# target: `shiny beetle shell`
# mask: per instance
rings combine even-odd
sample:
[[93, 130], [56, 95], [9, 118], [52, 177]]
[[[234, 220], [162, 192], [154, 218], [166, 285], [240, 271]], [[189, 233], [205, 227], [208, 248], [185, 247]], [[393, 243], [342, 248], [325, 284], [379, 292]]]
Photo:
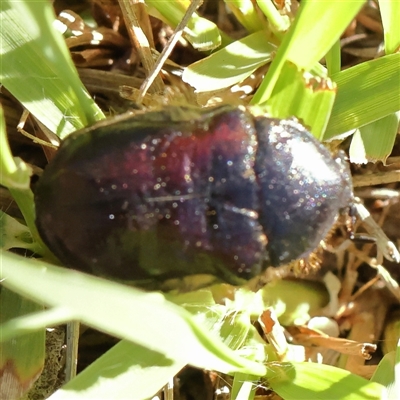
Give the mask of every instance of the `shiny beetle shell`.
[[315, 249], [331, 228], [340, 210], [348, 205], [352, 198], [350, 174], [342, 156], [335, 157], [296, 121], [255, 117], [244, 109], [225, 106], [175, 118], [177, 109], [119, 118], [110, 123], [101, 122], [83, 131], [72, 134], [64, 141], [56, 155], [46, 168], [35, 189], [36, 223], [42, 239], [60, 260], [67, 266], [95, 274], [124, 280], [163, 279], [207, 273], [233, 283], [239, 278], [249, 279], [262, 272], [268, 264], [277, 266], [306, 256]]

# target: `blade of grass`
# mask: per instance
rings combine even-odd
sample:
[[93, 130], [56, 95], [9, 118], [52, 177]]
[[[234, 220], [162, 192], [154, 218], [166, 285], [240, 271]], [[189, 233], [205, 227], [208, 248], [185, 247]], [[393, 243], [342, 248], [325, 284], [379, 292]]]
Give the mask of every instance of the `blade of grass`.
[[312, 76], [311, 74], [300, 70], [292, 63], [286, 62], [281, 71], [281, 76], [276, 83], [270, 98], [265, 104], [270, 114], [277, 118], [286, 118], [294, 116], [300, 119], [301, 123], [309, 128], [315, 137], [320, 138], [325, 130], [328, 123], [330, 112], [334, 103], [336, 92], [336, 85], [328, 78], [321, 78]]
[[205, 58], [194, 63], [185, 68], [182, 78], [184, 81], [195, 87], [198, 92], [214, 91], [228, 87], [240, 82], [252, 74], [259, 67], [271, 61], [274, 52], [276, 47], [266, 41], [266, 34], [263, 30], [252, 34], [229, 45]]
[[254, 3], [250, 0], [224, 0], [225, 4], [232, 12], [240, 23], [246, 28], [248, 32], [253, 33], [266, 28], [267, 26], [266, 20], [262, 18], [262, 17], [257, 10]]
[[52, 26], [55, 17], [51, 2], [45, 1], [15, 1], [5, 0], [0, 3], [0, 37], [2, 44], [0, 52], [1, 56], [0, 81], [32, 114], [50, 130], [63, 138], [69, 133], [105, 117], [102, 112], [90, 97], [80, 81], [65, 44], [61, 36]]
[[249, 400], [253, 400], [255, 397], [256, 390], [259, 379], [258, 377], [246, 374], [235, 374], [231, 391], [231, 400], [239, 400], [244, 399]]
[[20, 159], [15, 159], [12, 154], [7, 138], [5, 119], [4, 120], [3, 109], [0, 104], [0, 184], [6, 187], [11, 187], [15, 189], [25, 190], [29, 189], [30, 183], [31, 169]]
[[[0, 343], [0, 398], [5, 399], [16, 399], [21, 397], [29, 390], [40, 374], [44, 364], [45, 342], [45, 331], [43, 327], [41, 330], [34, 332], [15, 338]], [[36, 304], [5, 288], [1, 288], [0, 295], [0, 323], [3, 323], [21, 315], [24, 315], [42, 309], [42, 306]]]
[[278, 363], [275, 365], [268, 364], [269, 373], [272, 377], [268, 379], [268, 384], [277, 394], [286, 399], [306, 399], [310, 400], [325, 399], [358, 400], [379, 400], [384, 398], [384, 387], [376, 383], [367, 380], [342, 369], [326, 365], [314, 363]]
[[379, 383], [383, 385], [387, 388], [387, 396], [386, 398], [394, 400], [398, 398], [398, 394], [400, 391], [400, 340], [398, 339], [397, 347], [396, 350], [386, 354], [382, 359], [379, 364], [374, 374], [371, 379], [371, 381]]
[[[201, 17], [195, 12], [189, 21], [185, 30], [185, 36], [189, 42], [193, 45], [193, 47], [201, 51], [205, 51], [214, 49], [220, 46], [222, 41], [221, 33], [213, 22]], [[150, 0], [144, 1], [149, 8], [149, 14], [161, 19], [175, 29], [184, 16], [185, 12], [191, 2], [187, 0], [166, 1]], [[227, 39], [226, 34], [223, 38]]]
[[0, 343], [5, 341], [14, 339], [25, 334], [36, 331], [48, 326], [60, 325], [73, 318], [73, 314], [69, 310], [61, 307], [55, 307], [50, 309], [42, 311], [29, 313], [30, 314], [19, 317], [15, 317], [9, 321], [4, 323], [0, 326], [1, 332]]
[[387, 116], [362, 127], [353, 135], [349, 153], [351, 162], [361, 164], [369, 162], [373, 162], [382, 161], [385, 165], [387, 157], [391, 154], [397, 134], [400, 118], [400, 112]]
[[379, 7], [382, 19], [382, 22], [384, 30], [384, 35], [385, 53], [390, 54], [394, 53], [399, 50], [400, 44], [400, 26], [399, 22], [400, 10], [400, 1], [391, 1], [379, 0]]
[[400, 53], [389, 55], [357, 65], [332, 76], [333, 81], [337, 84], [337, 95], [334, 103], [330, 120], [326, 131], [322, 139], [327, 140], [350, 130], [355, 129], [377, 120], [400, 110]]
[[30, 188], [30, 183], [31, 169], [21, 159], [13, 157], [8, 143], [4, 118], [2, 109], [0, 106], [0, 184], [8, 188], [11, 194], [18, 205], [32, 236], [33, 240], [39, 245], [34, 248], [41, 254], [50, 254], [40, 237], [37, 231], [35, 223], [35, 216], [33, 194]]
[[149, 399], [165, 385], [171, 377], [177, 374], [186, 364], [170, 359], [161, 354], [139, 345], [123, 340], [116, 345], [90, 365], [75, 378], [49, 397], [50, 400], [64, 400], [109, 399], [122, 400], [130, 398], [138, 400]]
[[388, 313], [386, 325], [384, 329], [383, 338], [382, 350], [384, 354], [392, 351], [396, 351], [400, 345], [398, 343], [400, 336], [400, 310], [394, 310]]
[[[309, 282], [302, 280], [296, 281], [285, 280], [281, 280], [266, 285], [258, 292], [263, 299], [264, 305], [263, 311], [269, 306], [273, 307], [279, 318], [280, 324], [289, 326], [305, 324], [310, 319], [310, 315], [318, 315], [323, 307], [327, 305], [329, 301], [329, 295], [325, 286], [314, 282]], [[292, 295], [296, 292], [296, 296]], [[298, 299], [302, 299], [300, 303]]]
[[271, 25], [271, 26], [276, 33], [285, 31], [289, 28], [290, 24], [288, 17], [281, 15], [272, 0], [256, 0], [259, 7], [264, 14], [267, 18]]
[[328, 74], [330, 76], [340, 72], [341, 68], [341, 53], [340, 42], [341, 41], [337, 40], [332, 47], [328, 52], [325, 57]]
[[268, 100], [279, 77], [284, 64], [288, 60], [295, 64], [299, 69], [303, 69], [307, 71], [311, 70], [318, 61], [324, 57], [338, 39], [344, 30], [360, 9], [364, 2], [363, 0], [332, 2], [313, 0], [302, 1], [297, 15], [287, 34], [285, 35], [281, 45], [278, 50], [275, 58], [262, 83], [252, 99], [252, 104], [261, 104]]
[[31, 233], [27, 227], [19, 222], [15, 219], [0, 210], [0, 248], [7, 250], [15, 248], [31, 250], [34, 253], [42, 251], [39, 245], [33, 241]]

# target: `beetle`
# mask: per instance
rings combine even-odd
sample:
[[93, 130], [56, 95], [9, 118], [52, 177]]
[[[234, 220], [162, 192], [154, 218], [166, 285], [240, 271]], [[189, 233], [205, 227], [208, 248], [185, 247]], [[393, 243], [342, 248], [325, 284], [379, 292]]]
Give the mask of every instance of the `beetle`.
[[278, 266], [308, 256], [326, 236], [341, 210], [349, 206], [353, 197], [349, 168], [342, 154], [333, 155], [299, 123], [293, 119], [283, 120], [254, 115], [243, 107], [221, 106], [198, 111], [171, 107], [162, 111], [120, 116], [111, 122], [103, 121], [67, 137], [39, 180], [35, 190], [36, 224], [42, 239], [64, 265], [90, 273], [127, 281], [160, 280], [196, 274], [211, 274], [229, 283], [235, 283], [240, 279], [249, 279], [261, 273], [267, 265]]

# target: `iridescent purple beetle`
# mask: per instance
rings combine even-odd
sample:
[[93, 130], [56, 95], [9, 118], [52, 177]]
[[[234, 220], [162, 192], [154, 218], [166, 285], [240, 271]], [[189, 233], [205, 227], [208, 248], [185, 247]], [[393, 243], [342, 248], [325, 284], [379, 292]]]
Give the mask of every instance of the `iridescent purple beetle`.
[[261, 273], [267, 265], [278, 266], [309, 255], [326, 235], [334, 223], [340, 210], [348, 207], [353, 198], [350, 173], [341, 153], [335, 157], [296, 121], [256, 117], [244, 109], [222, 106], [188, 115], [180, 119], [172, 118], [178, 109], [117, 118], [113, 123], [103, 122], [68, 137], [45, 170], [36, 187], [35, 198], [38, 230], [45, 243], [65, 265], [99, 275], [132, 281], [150, 278], [160, 280], [187, 275], [209, 273], [233, 284], [239, 278], [249, 279]]

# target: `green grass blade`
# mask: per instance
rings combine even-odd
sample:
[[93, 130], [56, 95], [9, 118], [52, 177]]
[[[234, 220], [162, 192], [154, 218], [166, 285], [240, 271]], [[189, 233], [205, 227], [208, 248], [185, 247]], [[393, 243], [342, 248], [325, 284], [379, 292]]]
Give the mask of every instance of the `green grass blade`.
[[[8, 142], [2, 108], [0, 106], [0, 184], [8, 188], [11, 194], [18, 205], [33, 238], [36, 244], [35, 249], [41, 254], [48, 251], [46, 247], [41, 240], [37, 231], [36, 226], [34, 221], [35, 217], [33, 194], [30, 188], [30, 183], [31, 169], [21, 159], [13, 157]], [[6, 236], [10, 234], [5, 231], [4, 220], [1, 226], [1, 234]], [[5, 237], [5, 240], [14, 239]]]
[[385, 355], [380, 362], [374, 374], [371, 379], [371, 381], [379, 383], [383, 385], [387, 388], [388, 394], [387, 398], [393, 400], [397, 399], [400, 392], [400, 340], [398, 339], [397, 349]]
[[240, 23], [246, 28], [248, 32], [253, 33], [266, 28], [267, 27], [266, 20], [262, 18], [254, 4], [251, 0], [224, 0], [226, 5], [232, 12]]
[[51, 253], [41, 239], [36, 227], [35, 220], [34, 195], [30, 189], [24, 190], [9, 188], [10, 193], [17, 204], [24, 218], [26, 224], [35, 242], [40, 246], [36, 248], [37, 253], [41, 255], [50, 255]]
[[103, 118], [104, 115], [87, 93], [79, 78], [62, 37], [52, 26], [55, 17], [51, 2], [47, 1], [15, 1], [5, 0], [0, 2], [0, 18], [1, 60], [0, 81], [34, 116], [48, 128], [63, 138], [69, 133]]
[[360, 64], [336, 74], [332, 78], [337, 85], [337, 94], [328, 126], [322, 140], [327, 140], [350, 130], [355, 129], [377, 120], [400, 110], [400, 53], [396, 53]]
[[276, 83], [270, 99], [265, 103], [270, 114], [277, 118], [287, 118], [295, 116], [300, 120], [302, 124], [308, 127], [317, 139], [321, 137], [328, 123], [330, 112], [334, 103], [336, 92], [336, 87], [329, 78], [319, 78], [298, 69], [294, 64], [287, 62], [281, 70], [281, 76]]
[[[266, 359], [270, 360], [272, 356], [269, 352], [265, 342], [260, 337], [251, 322], [251, 315], [255, 320], [261, 311], [265, 309], [265, 303], [260, 295], [246, 288], [236, 289], [233, 301], [226, 301], [226, 298], [233, 289], [224, 284], [216, 285], [210, 289], [203, 289], [192, 292], [175, 295], [167, 295], [170, 300], [176, 304], [180, 304], [184, 308], [192, 313], [193, 317], [197, 323], [207, 329], [213, 334], [218, 335], [223, 342], [231, 349], [249, 359], [263, 363]], [[217, 298], [225, 299], [226, 305], [216, 304], [213, 295]]]
[[320, 399], [355, 400], [382, 400], [385, 388], [381, 385], [367, 380], [342, 369], [326, 365], [314, 363], [295, 363], [268, 364], [268, 384], [275, 392], [285, 399], [300, 399], [315, 400]]
[[0, 248], [5, 250], [14, 249], [12, 248], [26, 249], [30, 250], [34, 252], [40, 252], [40, 247], [33, 241], [31, 233], [29, 229], [24, 225], [19, 222], [15, 219], [1, 211], [0, 212]]
[[399, 341], [400, 337], [400, 310], [394, 310], [388, 314], [383, 334], [383, 339], [382, 350], [384, 354], [394, 351], [398, 350], [400, 352], [397, 347], [400, 347]]
[[337, 40], [332, 47], [328, 52], [325, 57], [328, 74], [330, 76], [340, 72], [341, 68], [341, 53], [340, 42], [341, 41]]
[[11, 152], [7, 137], [5, 121], [2, 108], [0, 105], [0, 185], [17, 189], [26, 190], [30, 188], [30, 182], [31, 170], [22, 160], [14, 158]]
[[161, 354], [136, 344], [122, 340], [59, 390], [49, 397], [50, 400], [89, 400], [106, 399], [123, 400], [128, 399], [143, 400], [151, 398], [158, 391], [175, 375], [183, 368], [186, 364], [168, 358]]
[[387, 116], [362, 127], [353, 135], [349, 153], [351, 162], [360, 164], [364, 163], [381, 161], [385, 163], [388, 156], [391, 154], [397, 134], [400, 118], [400, 112]]
[[258, 377], [246, 374], [237, 373], [235, 374], [231, 391], [231, 400], [243, 400], [241, 399], [249, 400], [253, 400], [255, 397], [256, 390], [259, 379]]
[[[8, 340], [0, 342], [0, 399], [15, 399], [19, 398], [29, 390], [40, 374], [44, 364], [45, 342], [45, 331], [43, 327], [41, 330]], [[5, 288], [1, 288], [0, 293], [0, 323], [4, 323], [17, 317], [40, 310], [42, 307]], [[2, 330], [0, 325], [0, 336], [2, 336]]]
[[[201, 17], [196, 13], [194, 13], [188, 23], [184, 33], [185, 38], [198, 50], [205, 51], [214, 49], [220, 46], [222, 42], [221, 35], [217, 26], [213, 22]], [[149, 8], [149, 13], [162, 20], [172, 27], [175, 28], [183, 18], [189, 2], [182, 0], [169, 1], [149, 0], [144, 1]]]
[[20, 317], [16, 317], [5, 323], [0, 326], [1, 332], [0, 343], [41, 329], [45, 327], [59, 325], [71, 320], [72, 313], [67, 309], [60, 307], [56, 307], [47, 310], [29, 314]]
[[[301, 3], [298, 14], [295, 19], [288, 38], [287, 50], [287, 58], [301, 68], [306, 70], [310, 70], [330, 50], [351, 21], [361, 8], [365, 1], [360, 0], [333, 2], [322, 2], [318, 0], [308, 0]], [[281, 47], [285, 47], [283, 43]]]
[[[204, 368], [218, 370], [222, 372], [243, 372], [262, 376], [265, 372], [264, 366], [241, 357], [224, 345], [220, 340], [194, 321], [190, 313], [166, 300], [160, 293], [145, 293], [139, 290], [67, 269], [55, 267], [49, 264], [35, 260], [29, 260], [3, 251], [0, 255], [3, 263], [1, 274], [4, 279], [4, 285], [26, 297], [53, 307], [66, 307], [71, 313], [72, 319], [79, 320], [88, 325], [118, 337], [128, 339], [140, 345], [157, 351], [172, 359]], [[174, 330], [159, 329], [163, 326], [173, 326]]]
[[384, 31], [385, 53], [390, 54], [394, 53], [399, 50], [400, 44], [400, 26], [399, 22], [400, 14], [400, 2], [395, 0], [394, 1], [380, 0], [379, 5]]
[[365, 1], [359, 0], [351, 1], [329, 2], [315, 0], [301, 1], [301, 5], [294, 21], [277, 52], [275, 59], [271, 66], [262, 83], [252, 99], [252, 104], [261, 104], [268, 100], [279, 77], [284, 64], [287, 60], [295, 64], [298, 68], [307, 71], [311, 70], [318, 61], [329, 51], [362, 6]]
[[199, 92], [213, 91], [226, 88], [242, 81], [253, 73], [259, 67], [271, 61], [272, 55], [276, 47], [266, 41], [266, 34], [263, 30], [250, 35], [229, 45], [205, 58], [194, 63], [185, 68], [182, 78]]
[[[272, 305], [282, 325], [299, 325], [306, 324], [310, 318], [310, 315], [318, 315], [321, 311], [329, 302], [329, 295], [325, 286], [317, 283], [304, 280], [280, 280], [266, 285], [258, 292], [262, 297], [264, 305], [263, 310]], [[296, 296], [292, 295], [296, 292]]]
[[271, 25], [272, 29], [276, 32], [284, 32], [289, 28], [290, 24], [288, 17], [280, 14], [272, 0], [256, 0], [259, 7], [266, 17]]

